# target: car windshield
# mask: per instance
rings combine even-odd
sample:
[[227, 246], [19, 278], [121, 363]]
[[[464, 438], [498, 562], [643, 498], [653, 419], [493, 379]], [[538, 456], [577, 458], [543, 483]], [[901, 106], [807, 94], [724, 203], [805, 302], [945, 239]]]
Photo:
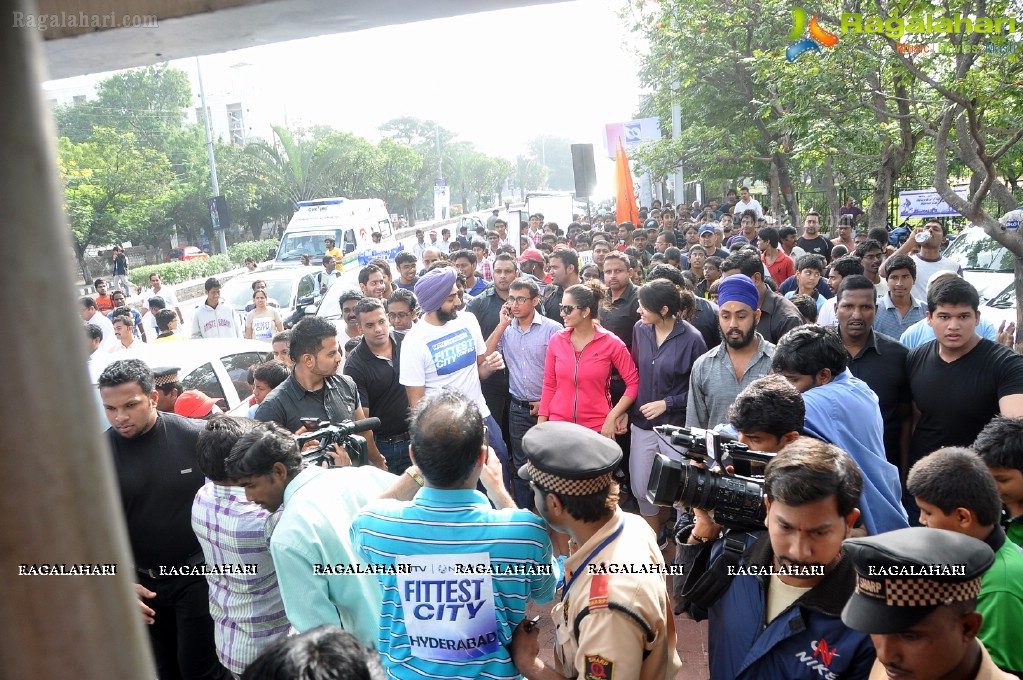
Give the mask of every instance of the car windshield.
[[1015, 283], [1009, 285], [1006, 289], [990, 300], [985, 305], [999, 309], [1014, 309], [1016, 302]]
[[357, 286], [353, 286], [350, 282], [339, 279], [334, 282], [324, 295], [316, 312], [316, 316], [328, 318], [340, 318], [342, 313], [339, 300], [342, 293], [348, 290], [358, 290]]
[[[222, 298], [232, 307], [237, 310], [244, 310], [247, 305], [252, 302], [253, 292], [251, 286], [256, 279], [246, 279], [242, 281], [233, 280], [224, 284], [222, 291]], [[282, 307], [288, 307], [291, 301], [293, 283], [292, 279], [266, 279], [268, 298], [275, 301]]]
[[956, 261], [964, 269], [997, 272], [1012, 272], [1014, 265], [1014, 257], [1012, 253], [992, 239], [979, 227], [971, 227], [963, 232], [942, 255], [946, 258]]
[[334, 238], [337, 243], [339, 234], [334, 230], [322, 230], [324, 231], [308, 232], [286, 233], [279, 247], [278, 261], [299, 261], [302, 255], [310, 255], [312, 259], [311, 265], [321, 265], [320, 259], [326, 251], [324, 240], [327, 236]]

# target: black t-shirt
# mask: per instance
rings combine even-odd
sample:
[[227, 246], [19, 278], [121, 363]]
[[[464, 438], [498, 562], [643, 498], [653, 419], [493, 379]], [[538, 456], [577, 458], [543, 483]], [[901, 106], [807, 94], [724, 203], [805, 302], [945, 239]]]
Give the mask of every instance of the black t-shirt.
[[938, 356], [938, 341], [931, 341], [910, 351], [906, 362], [914, 401], [922, 415], [912, 438], [910, 449], [910, 463], [944, 446], [970, 446], [978, 434], [999, 411], [999, 399], [1008, 395], [1023, 394], [1023, 356], [1018, 355], [1008, 348], [983, 338], [970, 352], [949, 364]]
[[602, 327], [614, 333], [626, 344], [627, 348], [631, 351], [632, 339], [632, 332], [635, 324], [639, 319], [639, 310], [638, 290], [630, 281], [619, 298], [611, 303], [612, 309], [607, 309], [602, 301], [599, 308], [599, 322]]
[[[479, 323], [484, 340], [488, 339], [500, 322], [500, 316], [501, 310], [506, 301], [498, 295], [492, 283], [485, 291], [471, 301], [466, 307], [466, 311], [473, 314]], [[508, 373], [506, 369], [495, 372], [485, 380], [481, 380], [481, 384], [493, 389], [508, 389], [509, 381]]]
[[196, 492], [206, 481], [196, 462], [196, 446], [198, 435], [204, 425], [203, 421], [160, 412], [155, 425], [143, 435], [130, 439], [120, 436], [111, 427], [107, 432], [111, 444], [122, 504], [136, 566], [150, 569], [181, 564], [191, 555], [199, 551], [200, 547], [191, 525], [191, 508]]
[[900, 467], [900, 439], [902, 419], [899, 413], [899, 407], [912, 401], [908, 380], [906, 361], [909, 350], [895, 339], [872, 330], [871, 337], [858, 356], [850, 358], [848, 366], [853, 375], [866, 383], [877, 396], [883, 421], [885, 452], [889, 462]]
[[799, 237], [795, 244], [809, 254], [811, 253], [823, 256], [827, 262], [830, 262], [832, 245], [828, 239], [820, 235], [813, 239], [808, 239], [804, 237]]
[[368, 410], [370, 416], [380, 418], [381, 424], [373, 433], [378, 436], [391, 437], [408, 431], [409, 404], [406, 391], [399, 381], [400, 351], [404, 336], [398, 333], [391, 332], [392, 357], [390, 362], [374, 355], [365, 342], [360, 343], [346, 361], [342, 372], [356, 382], [362, 406]]

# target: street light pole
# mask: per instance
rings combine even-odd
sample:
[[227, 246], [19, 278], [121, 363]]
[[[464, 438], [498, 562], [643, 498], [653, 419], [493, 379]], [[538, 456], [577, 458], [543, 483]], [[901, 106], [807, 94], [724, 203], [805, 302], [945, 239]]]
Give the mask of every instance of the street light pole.
[[[196, 56], [198, 82], [200, 91], [201, 109], [204, 124], [209, 163], [210, 167], [211, 186], [214, 197], [220, 195], [219, 185], [216, 168], [210, 118], [207, 106], [201, 68], [200, 59]], [[227, 254], [227, 247], [224, 228], [217, 228], [221, 225], [213, 224], [214, 234], [217, 240], [218, 252]]]
[[[680, 94], [679, 92], [680, 86], [678, 81], [674, 81], [671, 86], [672, 98], [671, 114], [672, 118], [672, 135], [673, 139], [678, 140], [681, 134], [681, 109], [679, 101]], [[682, 162], [680, 159], [679, 165], [676, 167], [674, 175], [674, 201], [676, 205], [685, 202], [684, 191], [684, 180]]]

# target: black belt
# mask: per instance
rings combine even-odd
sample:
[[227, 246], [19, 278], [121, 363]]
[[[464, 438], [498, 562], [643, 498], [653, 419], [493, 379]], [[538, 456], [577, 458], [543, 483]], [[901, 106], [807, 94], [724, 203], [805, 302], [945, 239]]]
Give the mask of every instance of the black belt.
[[532, 403], [528, 400], [521, 400], [514, 397], [509, 397], [510, 402], [519, 406], [523, 408], [530, 409], [532, 408]]
[[388, 436], [374, 436], [375, 440], [386, 443], [393, 443], [405, 441], [410, 441], [410, 433], [407, 431], [396, 435]]
[[[183, 562], [168, 568], [168, 570], [179, 570], [184, 567], [189, 566], [197, 566], [205, 562], [205, 557], [201, 550], [187, 557]], [[179, 575], [177, 574], [160, 574], [160, 568], [148, 568], [136, 567], [136, 570], [141, 574], [155, 580], [167, 579]]]

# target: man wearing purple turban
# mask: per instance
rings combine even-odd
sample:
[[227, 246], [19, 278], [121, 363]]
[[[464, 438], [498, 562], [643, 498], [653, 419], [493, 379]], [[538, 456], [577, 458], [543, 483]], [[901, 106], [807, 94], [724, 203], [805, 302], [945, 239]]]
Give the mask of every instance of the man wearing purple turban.
[[400, 359], [400, 383], [405, 386], [410, 407], [414, 408], [425, 395], [444, 389], [452, 389], [461, 393], [474, 402], [479, 409], [487, 429], [489, 444], [502, 462], [507, 484], [509, 472], [508, 453], [500, 427], [492, 416], [483, 397], [480, 380], [485, 379], [505, 366], [502, 356], [497, 351], [486, 357], [486, 343], [476, 317], [471, 314], [459, 314], [456, 309], [459, 304], [456, 269], [445, 267], [430, 271], [416, 282], [414, 291], [425, 316], [406, 333]]

